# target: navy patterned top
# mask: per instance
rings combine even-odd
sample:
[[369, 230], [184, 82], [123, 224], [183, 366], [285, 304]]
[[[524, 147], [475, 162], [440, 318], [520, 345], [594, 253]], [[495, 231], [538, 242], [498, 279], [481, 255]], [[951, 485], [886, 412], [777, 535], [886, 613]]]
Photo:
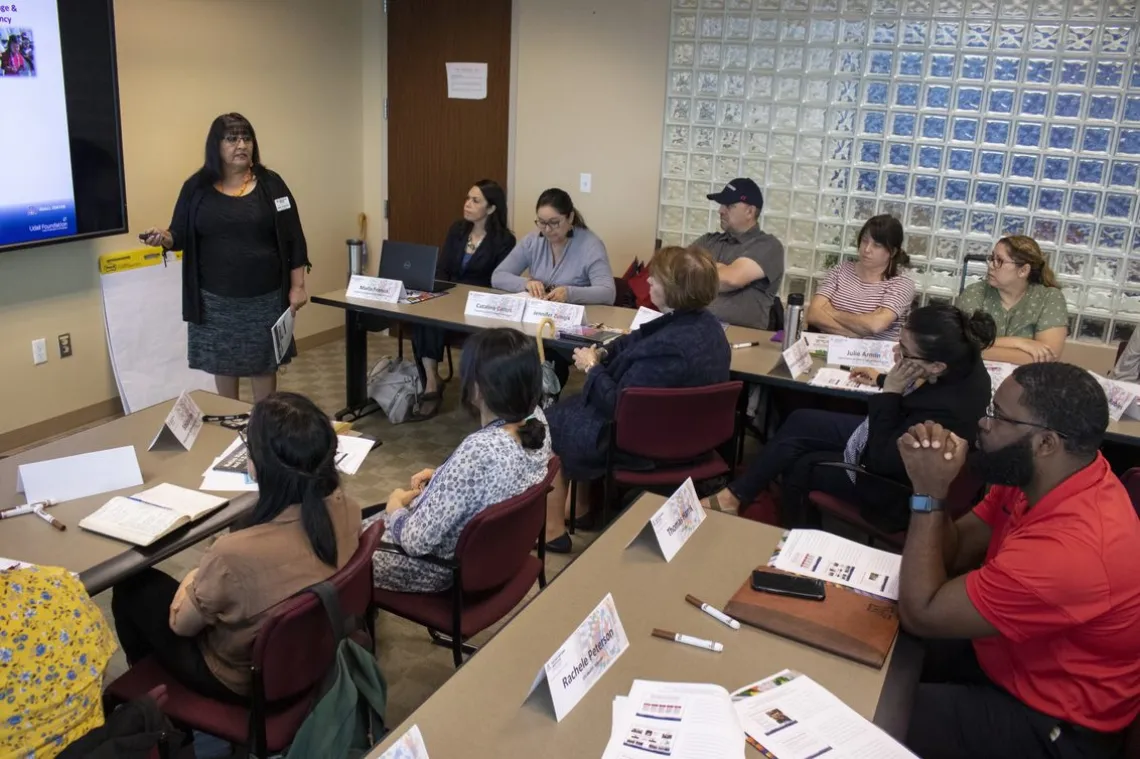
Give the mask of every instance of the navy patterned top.
[[[484, 509], [520, 494], [541, 482], [547, 474], [547, 465], [552, 454], [548, 426], [542, 448], [534, 450], [525, 449], [514, 435], [504, 429], [504, 422], [498, 420], [466, 437], [456, 450], [436, 471], [423, 492], [405, 509], [380, 514], [366, 521], [364, 527], [380, 518], [388, 520], [382, 541], [398, 545], [412, 556], [431, 555], [442, 558], [452, 558], [461, 533], [471, 519]], [[438, 592], [451, 587], [451, 572], [443, 568], [395, 554], [378, 551], [373, 556], [373, 579], [376, 587], [399, 592]], [[545, 425], [546, 420], [541, 410], [536, 409], [534, 416]]]

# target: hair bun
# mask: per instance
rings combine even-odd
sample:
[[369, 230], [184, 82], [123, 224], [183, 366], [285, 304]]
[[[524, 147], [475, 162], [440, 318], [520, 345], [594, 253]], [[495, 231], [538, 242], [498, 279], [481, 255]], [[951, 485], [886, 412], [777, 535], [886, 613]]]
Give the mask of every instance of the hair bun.
[[980, 350], [989, 349], [993, 344], [997, 335], [996, 323], [990, 314], [982, 310], [976, 310], [965, 319], [965, 332], [970, 339], [977, 344]]
[[524, 449], [531, 450], [538, 450], [542, 448], [544, 444], [546, 436], [546, 425], [536, 418], [532, 416], [525, 420], [518, 430], [519, 439]]

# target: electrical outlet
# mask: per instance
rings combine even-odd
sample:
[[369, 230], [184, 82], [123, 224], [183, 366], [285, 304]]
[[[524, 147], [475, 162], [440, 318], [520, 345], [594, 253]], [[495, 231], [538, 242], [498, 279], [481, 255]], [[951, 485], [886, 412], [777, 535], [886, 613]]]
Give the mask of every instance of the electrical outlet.
[[589, 173], [580, 173], [580, 191], [584, 193], [590, 193], [592, 190], [592, 175]]
[[70, 333], [65, 333], [58, 336], [59, 355], [61, 359], [72, 356], [73, 352]]
[[46, 340], [43, 338], [32, 340], [32, 351], [34, 364], [39, 365], [47, 362]]

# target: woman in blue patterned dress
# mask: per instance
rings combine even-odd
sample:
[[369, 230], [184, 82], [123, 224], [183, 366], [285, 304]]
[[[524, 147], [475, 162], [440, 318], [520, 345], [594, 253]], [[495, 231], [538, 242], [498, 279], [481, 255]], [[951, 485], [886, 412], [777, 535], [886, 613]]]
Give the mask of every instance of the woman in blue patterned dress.
[[[541, 369], [534, 340], [513, 329], [499, 328], [480, 332], [465, 343], [460, 367], [462, 404], [480, 419], [481, 428], [468, 436], [437, 470], [425, 470], [412, 477], [411, 488], [393, 491], [384, 513], [365, 522], [365, 527], [377, 518], [388, 521], [383, 541], [401, 546], [411, 557], [428, 555], [452, 559], [461, 533], [471, 519], [482, 510], [520, 494], [544, 480], [552, 453], [546, 420], [538, 406], [541, 395]], [[374, 585], [391, 591], [437, 593], [451, 585], [450, 571], [414, 558], [378, 551], [373, 557]]]

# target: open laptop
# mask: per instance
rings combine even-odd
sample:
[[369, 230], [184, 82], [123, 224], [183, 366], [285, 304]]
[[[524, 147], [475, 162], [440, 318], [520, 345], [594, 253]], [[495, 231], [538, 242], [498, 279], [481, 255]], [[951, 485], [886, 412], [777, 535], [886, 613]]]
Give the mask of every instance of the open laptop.
[[437, 293], [453, 288], [455, 284], [435, 279], [438, 253], [439, 249], [434, 246], [384, 240], [382, 245], [378, 276], [382, 278], [402, 281], [407, 290], [423, 291]]

